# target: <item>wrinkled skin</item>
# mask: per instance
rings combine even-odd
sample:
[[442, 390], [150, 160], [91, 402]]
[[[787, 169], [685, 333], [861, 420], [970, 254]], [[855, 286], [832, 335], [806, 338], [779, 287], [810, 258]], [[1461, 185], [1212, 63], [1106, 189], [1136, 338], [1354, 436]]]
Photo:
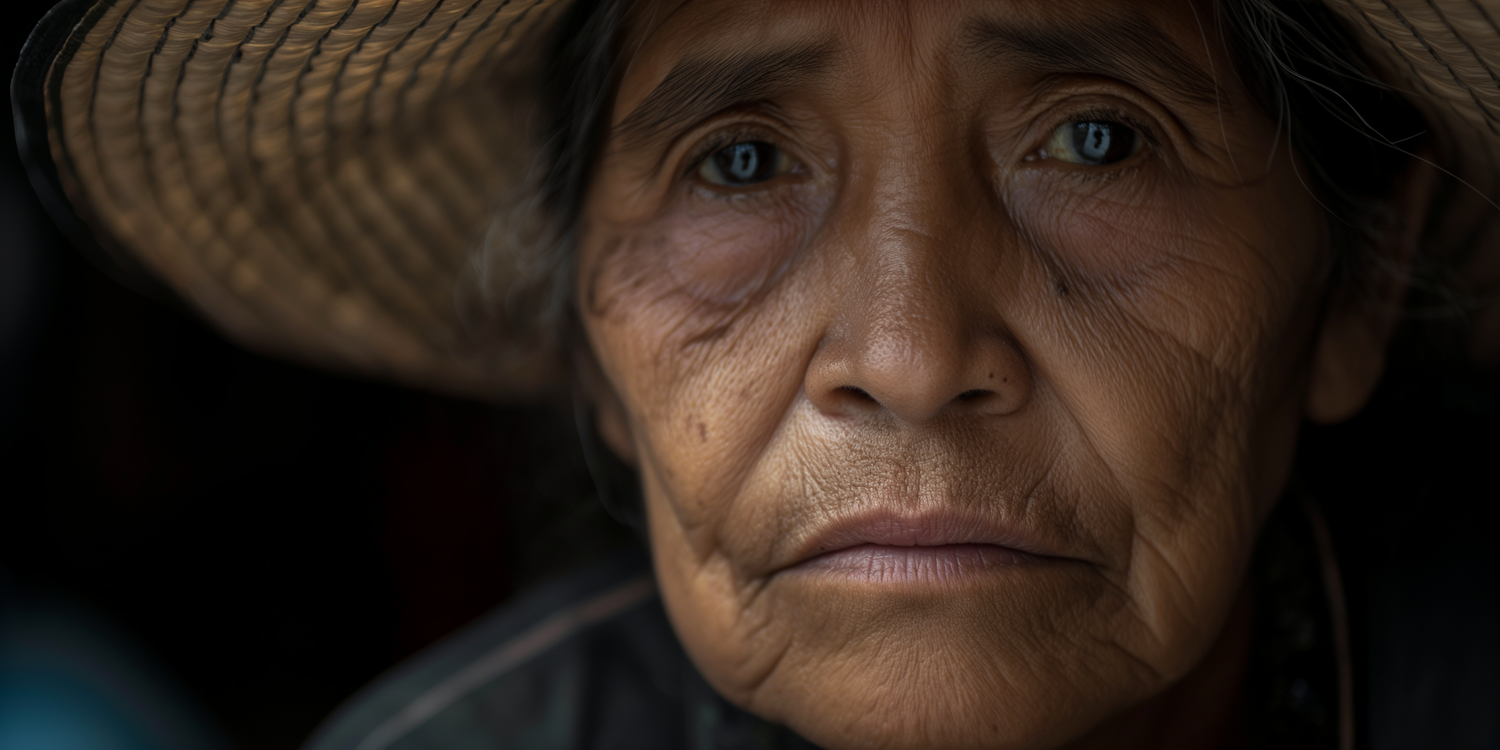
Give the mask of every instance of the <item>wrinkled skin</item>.
[[[1398, 288], [1374, 290], [1380, 304], [1356, 304], [1331, 285], [1327, 219], [1298, 176], [1295, 158], [1234, 75], [1210, 6], [1177, 0], [972, 2], [701, 0], [635, 6], [609, 134], [586, 200], [576, 284], [603, 436], [642, 475], [655, 569], [674, 628], [702, 673], [729, 699], [828, 748], [1220, 747], [1239, 732], [1234, 707], [1247, 649], [1246, 568], [1260, 527], [1288, 481], [1298, 424], [1307, 417], [1334, 421], [1356, 412], [1375, 384]], [[990, 50], [972, 39], [984, 20], [1069, 34], [1083, 19], [1133, 19], [1155, 29], [1218, 90], [1205, 99], [1123, 57], [1110, 69], [1084, 71]], [[1020, 556], [966, 565], [932, 557], [913, 569], [825, 569], [811, 563], [833, 525], [880, 514], [920, 525], [935, 516], [1005, 532]], [[816, 64], [742, 99], [643, 135], [635, 113], [681, 60], [812, 48]], [[1046, 146], [1059, 125], [1093, 118], [1128, 124], [1143, 135], [1134, 155], [1103, 167], [1059, 159]], [[773, 177], [747, 186], [714, 185], [701, 168], [704, 152], [742, 141], [770, 142], [786, 156]], [[1393, 230], [1389, 254], [1404, 259], [1412, 233]]]

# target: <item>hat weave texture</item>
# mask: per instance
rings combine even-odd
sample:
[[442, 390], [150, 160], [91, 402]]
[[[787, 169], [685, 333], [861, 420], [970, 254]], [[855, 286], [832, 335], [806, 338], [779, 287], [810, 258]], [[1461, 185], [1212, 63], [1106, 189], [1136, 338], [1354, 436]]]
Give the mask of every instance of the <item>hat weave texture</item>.
[[1434, 124], [1444, 129], [1458, 160], [1449, 166], [1483, 192], [1491, 191], [1497, 182], [1496, 168], [1500, 165], [1500, 31], [1494, 20], [1500, 13], [1500, 3], [1493, 0], [1329, 0], [1329, 4], [1361, 38], [1367, 51], [1377, 63], [1385, 63], [1392, 82], [1429, 115]]
[[551, 15], [553, 0], [124, 0], [97, 4], [76, 27], [68, 49], [53, 66], [48, 102], [53, 150], [65, 187], [93, 224], [161, 275], [236, 339], [280, 354], [445, 389], [487, 395], [543, 389], [552, 375], [545, 354], [518, 344], [482, 352], [467, 342], [453, 294], [500, 195], [520, 182], [525, 166], [515, 117], [490, 84], [494, 67]]

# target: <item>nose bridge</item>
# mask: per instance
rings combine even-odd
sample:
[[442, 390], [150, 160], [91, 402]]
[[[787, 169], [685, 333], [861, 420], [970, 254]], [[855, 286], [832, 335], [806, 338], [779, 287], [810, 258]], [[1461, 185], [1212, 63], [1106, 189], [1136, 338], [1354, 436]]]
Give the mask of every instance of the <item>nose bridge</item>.
[[968, 336], [966, 328], [972, 317], [962, 314], [968, 295], [962, 287], [961, 264], [951, 251], [957, 238], [937, 233], [926, 227], [888, 226], [871, 239], [869, 256], [861, 266], [861, 293], [854, 305], [866, 345], [892, 354], [902, 352], [916, 364], [932, 365], [936, 360], [931, 354], [921, 355], [922, 350], [952, 347]]
[[905, 123], [909, 131], [903, 136], [894, 136], [868, 176], [869, 189], [862, 198], [863, 210], [856, 212], [863, 236], [853, 242], [864, 275], [870, 276], [875, 285], [896, 292], [902, 283], [930, 286], [957, 279], [947, 278], [956, 268], [973, 259], [965, 257], [979, 238], [972, 236], [981, 228], [978, 216], [984, 184], [964, 150], [960, 138], [920, 132], [919, 123]]
[[856, 241], [859, 271], [866, 294], [863, 315], [870, 325], [881, 329], [892, 347], [905, 340], [910, 352], [956, 343], [991, 314], [974, 287], [982, 284], [981, 276], [993, 270], [1000, 217], [987, 210], [985, 180], [967, 151], [962, 133], [944, 133], [940, 127], [923, 131], [918, 120], [912, 121], [907, 135], [890, 147], [898, 156], [882, 159], [874, 171], [865, 225], [867, 234]]
[[825, 410], [845, 415], [883, 409], [907, 422], [921, 422], [951, 408], [980, 413], [1008, 413], [1025, 399], [1024, 365], [987, 290], [986, 275], [995, 272], [995, 228], [964, 183], [964, 175], [955, 173], [951, 159], [934, 158], [913, 175], [913, 165], [888, 164], [882, 168], [866, 193], [863, 207], [852, 212], [846, 257], [853, 263], [836, 327], [809, 374], [808, 392]]
[[910, 246], [888, 253], [873, 274], [850, 342], [855, 350], [850, 386], [912, 423], [927, 418], [956, 396], [957, 381], [962, 380], [963, 363], [968, 357], [968, 337], [962, 315], [956, 315], [957, 295], [930, 254]]
[[[972, 224], [956, 221], [962, 217], [974, 218], [973, 210], [986, 188], [984, 176], [976, 166], [961, 133], [943, 133], [939, 123], [932, 123], [931, 131], [924, 131], [922, 120], [915, 119], [901, 123], [901, 130], [888, 136], [878, 162], [869, 171], [871, 214], [874, 219], [871, 228], [898, 244], [888, 247], [919, 246], [924, 240], [936, 240], [954, 244], [960, 234], [973, 228]], [[869, 247], [882, 250], [884, 242]]]
[[969, 300], [954, 255], [946, 252], [957, 238], [936, 232], [936, 227], [899, 225], [885, 227], [870, 241], [870, 255], [862, 265], [860, 292], [851, 309], [850, 343], [854, 349], [854, 386], [879, 402], [912, 418], [922, 418], [962, 391], [954, 391], [969, 358], [970, 325], [982, 319], [983, 311], [964, 312]]

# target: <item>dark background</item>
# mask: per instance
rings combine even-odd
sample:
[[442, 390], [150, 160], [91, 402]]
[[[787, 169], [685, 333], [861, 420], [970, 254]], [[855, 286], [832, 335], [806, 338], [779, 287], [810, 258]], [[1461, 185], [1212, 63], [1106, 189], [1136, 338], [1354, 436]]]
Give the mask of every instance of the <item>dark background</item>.
[[[133, 639], [177, 681], [237, 749], [294, 747], [339, 703], [385, 668], [529, 586], [623, 541], [625, 537], [594, 505], [567, 410], [543, 405], [504, 408], [329, 375], [258, 357], [227, 344], [171, 300], [144, 296], [118, 284], [65, 243], [29, 188], [6, 120], [0, 146], [0, 571], [22, 587], [76, 599]], [[1496, 380], [1441, 360], [1427, 326], [1413, 325], [1380, 392], [1366, 413], [1342, 426], [1304, 430], [1299, 474], [1324, 504], [1342, 552], [1353, 612], [1404, 606], [1402, 589], [1378, 582], [1425, 564], [1463, 591], [1496, 601], [1494, 557], [1495, 536], [1483, 519], [1500, 496], [1493, 474], [1500, 451]], [[11, 0], [0, 36], [0, 59], [11, 61], [48, 2]], [[1436, 621], [1424, 640], [1442, 643], [1445, 625]], [[1384, 637], [1356, 631], [1357, 646]]]
[[[23, 589], [77, 601], [142, 647], [238, 748], [293, 748], [342, 700], [390, 665], [501, 602], [512, 593], [622, 541], [591, 500], [592, 486], [580, 467], [570, 411], [546, 406], [503, 408], [330, 375], [255, 356], [225, 342], [170, 298], [149, 298], [118, 284], [65, 242], [29, 188], [6, 117], [0, 140], [0, 572]], [[7, 74], [27, 34], [50, 3], [15, 0], [6, 3], [0, 51]]]

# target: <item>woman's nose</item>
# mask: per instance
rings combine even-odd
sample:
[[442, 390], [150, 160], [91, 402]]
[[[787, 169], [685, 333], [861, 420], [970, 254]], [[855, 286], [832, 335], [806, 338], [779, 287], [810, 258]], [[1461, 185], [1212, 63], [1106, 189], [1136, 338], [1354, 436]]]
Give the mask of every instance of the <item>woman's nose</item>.
[[1028, 364], [994, 309], [988, 309], [982, 294], [973, 294], [974, 279], [965, 278], [962, 264], [930, 262], [920, 254], [933, 248], [905, 247], [873, 260], [877, 267], [855, 274], [863, 280], [849, 290], [840, 314], [810, 364], [804, 387], [813, 404], [830, 416], [857, 417], [887, 413], [908, 424], [919, 424], [943, 415], [998, 416], [1014, 413], [1029, 399], [1032, 385]]

